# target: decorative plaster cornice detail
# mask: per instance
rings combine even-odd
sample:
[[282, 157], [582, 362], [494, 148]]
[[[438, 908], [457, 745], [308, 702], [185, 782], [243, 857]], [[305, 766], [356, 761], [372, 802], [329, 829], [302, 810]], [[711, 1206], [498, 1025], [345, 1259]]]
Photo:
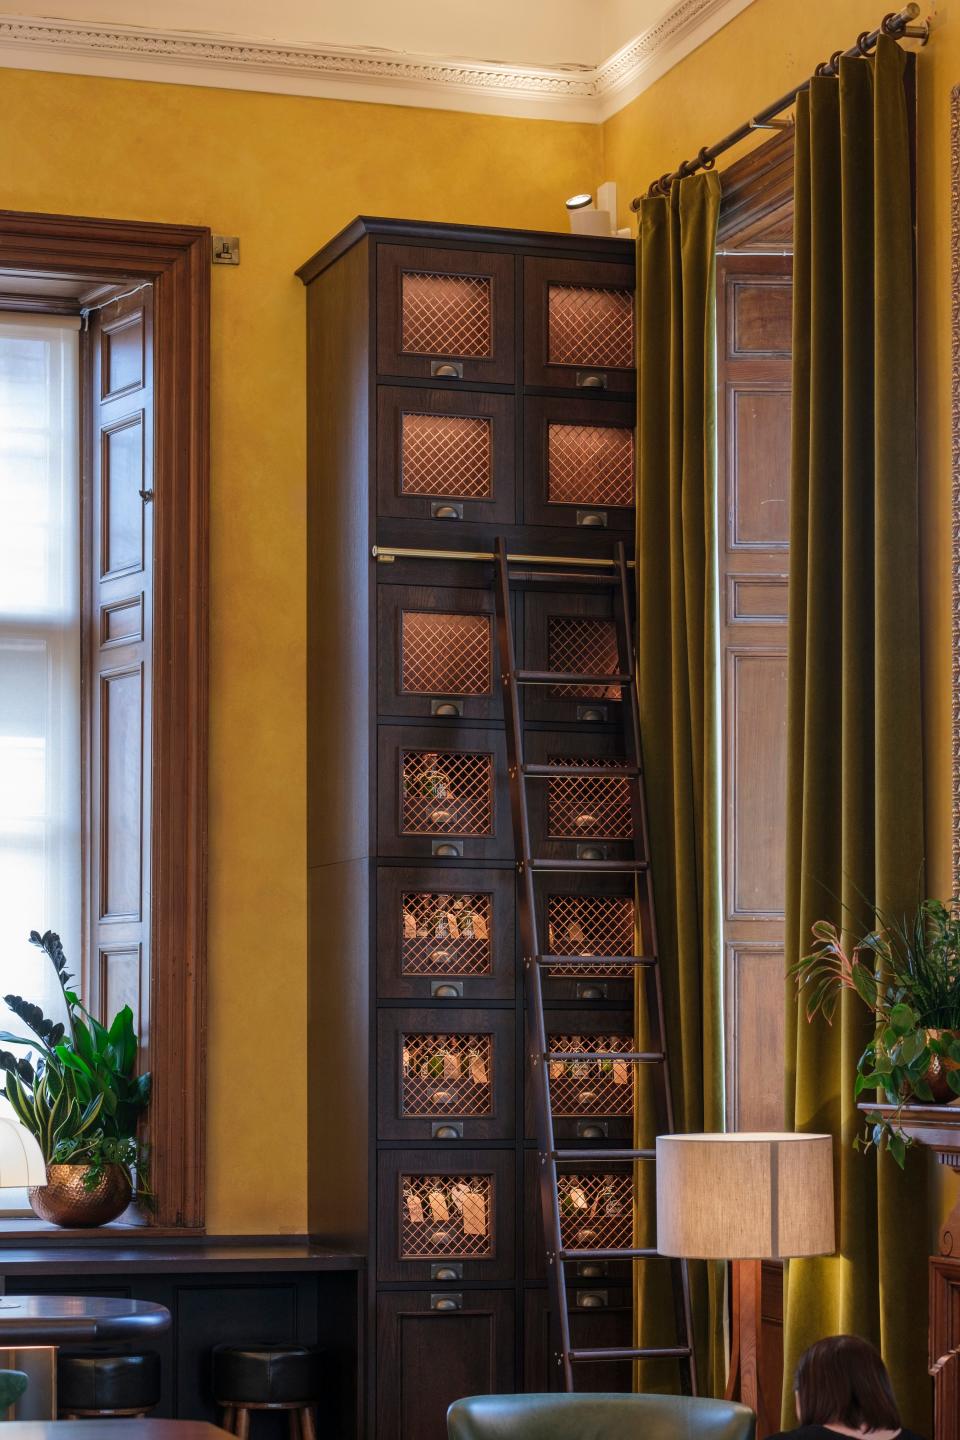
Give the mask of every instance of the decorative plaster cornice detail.
[[419, 55], [377, 49], [283, 44], [229, 36], [0, 14], [0, 64], [219, 86], [386, 101], [394, 103], [599, 122], [638, 93], [673, 64], [749, 4], [752, 0], [680, 0], [666, 17], [597, 66], [542, 67]]

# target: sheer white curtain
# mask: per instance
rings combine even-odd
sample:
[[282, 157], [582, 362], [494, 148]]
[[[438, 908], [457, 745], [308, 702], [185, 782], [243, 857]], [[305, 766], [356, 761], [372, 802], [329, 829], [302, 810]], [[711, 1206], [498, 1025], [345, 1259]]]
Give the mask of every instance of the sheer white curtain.
[[[61, 1017], [60, 992], [48, 960], [26, 940], [31, 929], [58, 931], [75, 972], [79, 969], [81, 918], [80, 497], [78, 438], [78, 324], [67, 317], [0, 315], [0, 994], [21, 993], [55, 1018]], [[0, 1028], [21, 1030], [19, 1023], [0, 999]], [[10, 1192], [0, 1191], [0, 1207], [9, 1202]]]

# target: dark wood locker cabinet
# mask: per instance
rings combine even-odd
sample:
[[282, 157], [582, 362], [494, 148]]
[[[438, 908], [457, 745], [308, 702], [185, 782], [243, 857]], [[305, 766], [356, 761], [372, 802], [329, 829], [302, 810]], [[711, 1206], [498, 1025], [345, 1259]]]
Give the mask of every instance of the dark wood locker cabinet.
[[[632, 543], [634, 438], [633, 246], [627, 241], [360, 218], [301, 267], [308, 312], [308, 873], [309, 1214], [311, 1235], [367, 1254], [367, 1380], [363, 1433], [378, 1440], [444, 1440], [446, 1406], [459, 1395], [546, 1386], [549, 1342], [535, 1178], [537, 1158], [525, 1124], [525, 1024], [517, 951], [515, 876], [490, 562], [481, 558], [502, 534], [511, 552], [566, 557], [608, 555], [616, 538]], [[543, 932], [557, 948], [596, 957], [579, 977], [546, 977], [550, 1037], [630, 1048], [632, 988], [604, 972], [603, 957], [630, 947], [637, 918], [628, 879], [554, 876], [540, 898]], [[522, 663], [538, 669], [588, 665], [590, 675], [616, 673], [609, 599], [583, 587], [575, 595], [517, 594], [514, 635]], [[541, 690], [525, 697], [529, 758], [618, 756], [619, 696], [612, 684]], [[632, 824], [618, 785], [544, 783], [533, 816], [544, 852], [572, 855], [580, 845], [620, 855]], [[558, 1123], [571, 1146], [614, 1147], [628, 1135], [633, 1076], [607, 1059], [563, 1080], [571, 1099]], [[593, 1162], [566, 1175], [564, 1213], [572, 1235], [631, 1226], [621, 1167]], [[624, 1276], [602, 1268], [575, 1277], [578, 1335], [619, 1335], [624, 1323]]]

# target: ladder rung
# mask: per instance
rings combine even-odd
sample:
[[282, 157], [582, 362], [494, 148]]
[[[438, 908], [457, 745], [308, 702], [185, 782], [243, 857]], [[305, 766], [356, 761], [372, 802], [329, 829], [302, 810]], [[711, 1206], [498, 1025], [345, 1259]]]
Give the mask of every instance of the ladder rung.
[[571, 1362], [578, 1363], [597, 1361], [611, 1361], [631, 1359], [676, 1358], [681, 1359], [690, 1357], [691, 1352], [689, 1347], [617, 1347], [619, 1348], [569, 1350], [568, 1354]]
[[508, 580], [515, 583], [544, 584], [555, 586], [559, 583], [570, 584], [591, 584], [611, 587], [619, 585], [620, 576], [616, 568], [611, 568], [601, 573], [592, 572], [586, 568], [582, 571], [578, 568], [571, 571], [556, 570], [548, 571], [540, 570], [508, 569]]
[[634, 859], [612, 860], [560, 859], [556, 860], [540, 858], [534, 858], [529, 861], [531, 870], [537, 872], [568, 873], [639, 873], [646, 872], [648, 868], [648, 861]]
[[551, 1051], [540, 1056], [544, 1062], [585, 1062], [590, 1061], [611, 1062], [618, 1061], [638, 1063], [663, 1063], [666, 1059], [664, 1052], [628, 1052], [624, 1051], [610, 1052], [565, 1052]]
[[628, 673], [601, 674], [576, 672], [557, 672], [520, 669], [515, 672], [515, 679], [519, 684], [534, 685], [581, 685], [585, 686], [626, 685], [633, 683], [633, 676]]
[[585, 1149], [581, 1150], [564, 1150], [552, 1151], [552, 1160], [561, 1163], [581, 1163], [585, 1161], [611, 1161], [655, 1160], [656, 1156], [656, 1149], [608, 1150]]
[[639, 767], [630, 765], [620, 766], [605, 765], [601, 763], [595, 764], [569, 764], [565, 765], [538, 763], [528, 763], [521, 766], [522, 773], [529, 778], [552, 778], [557, 776], [627, 778], [637, 777], [641, 773]]
[[[610, 956], [606, 955], [590, 956], [568, 955], [542, 955], [535, 958], [540, 967], [597, 965], [610, 966], [618, 965], [628, 967], [652, 967], [658, 963], [657, 957], [636, 955], [624, 956]], [[601, 979], [611, 978], [605, 976]]]
[[558, 1258], [563, 1261], [574, 1262], [593, 1260], [607, 1260], [653, 1258], [660, 1254], [655, 1247], [631, 1248], [561, 1249], [558, 1253]]

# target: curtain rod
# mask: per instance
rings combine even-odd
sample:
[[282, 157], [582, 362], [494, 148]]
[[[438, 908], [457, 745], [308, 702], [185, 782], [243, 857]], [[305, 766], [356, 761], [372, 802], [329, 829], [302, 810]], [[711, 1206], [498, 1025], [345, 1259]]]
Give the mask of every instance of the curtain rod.
[[[675, 172], [668, 172], [652, 182], [646, 192], [648, 197], [668, 195], [673, 180], [683, 179], [701, 169], [712, 169], [718, 156], [748, 136], [754, 129], [781, 129], [788, 123], [774, 118], [795, 101], [798, 95], [810, 86], [808, 78], [710, 147], [702, 147], [695, 158], [682, 162]], [[912, 24], [921, 10], [918, 3], [908, 3], [902, 11], [889, 13], [874, 32], [861, 32], [854, 44], [845, 51], [836, 51], [830, 58], [816, 67], [814, 74], [818, 76], [831, 76], [838, 73], [840, 58], [866, 56], [875, 48], [881, 35], [888, 35], [895, 39], [919, 39], [924, 45], [929, 37], [929, 20], [917, 25]], [[638, 196], [631, 201], [631, 210], [639, 211], [642, 197]]]

